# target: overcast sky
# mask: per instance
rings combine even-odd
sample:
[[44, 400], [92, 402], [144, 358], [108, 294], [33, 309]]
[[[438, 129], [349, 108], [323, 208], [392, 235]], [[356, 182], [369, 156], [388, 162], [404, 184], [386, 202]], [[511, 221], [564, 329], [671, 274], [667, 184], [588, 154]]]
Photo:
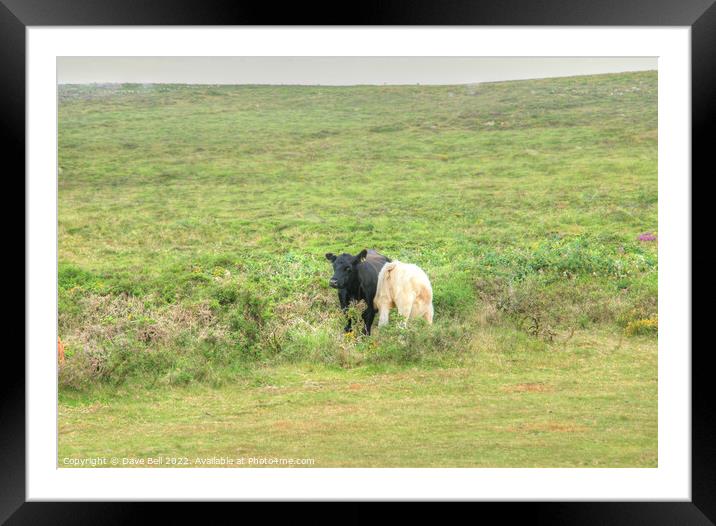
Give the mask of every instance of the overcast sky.
[[577, 58], [501, 57], [57, 57], [57, 78], [59, 83], [122, 83], [257, 84], [310, 84], [333, 85], [378, 84], [454, 84], [566, 76], [657, 69], [657, 57], [581, 57]]

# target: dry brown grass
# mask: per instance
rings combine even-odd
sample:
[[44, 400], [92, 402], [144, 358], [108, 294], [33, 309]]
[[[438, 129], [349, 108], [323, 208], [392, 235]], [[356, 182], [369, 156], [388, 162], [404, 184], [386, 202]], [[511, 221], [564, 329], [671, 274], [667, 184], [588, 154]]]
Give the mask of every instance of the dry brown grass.
[[530, 392], [549, 392], [553, 390], [552, 387], [541, 383], [522, 383], [508, 386], [504, 386], [501, 390], [505, 392], [513, 393]]
[[112, 349], [119, 347], [135, 352], [148, 353], [164, 349], [181, 348], [176, 341], [184, 334], [191, 334], [193, 340], [201, 342], [210, 339], [217, 341], [226, 341], [228, 327], [217, 319], [206, 300], [192, 305], [178, 304], [170, 305], [160, 309], [152, 306], [152, 297], [140, 298], [124, 294], [118, 295], [104, 295], [92, 294], [78, 299], [83, 313], [83, 320], [60, 316], [59, 327], [64, 353], [70, 358], [66, 362], [60, 359], [59, 370], [59, 384], [80, 387], [93, 379], [105, 376], [112, 372]]
[[226, 334], [226, 328], [220, 324], [206, 301], [189, 306], [180, 304], [170, 305], [162, 309], [151, 307], [152, 297], [141, 298], [125, 294], [117, 295], [104, 295], [92, 294], [78, 299], [84, 316], [82, 322], [60, 317], [60, 331], [67, 345], [74, 350], [83, 349], [91, 353], [99, 350], [95, 347], [102, 347], [103, 343], [121, 336], [132, 336], [145, 343], [160, 345], [169, 343], [182, 331], [189, 331], [202, 340], [210, 336], [220, 338]]
[[581, 433], [590, 430], [587, 426], [573, 423], [563, 422], [541, 422], [539, 423], [527, 423], [521, 424], [507, 428], [508, 432], [519, 433], [540, 432], [563, 433]]

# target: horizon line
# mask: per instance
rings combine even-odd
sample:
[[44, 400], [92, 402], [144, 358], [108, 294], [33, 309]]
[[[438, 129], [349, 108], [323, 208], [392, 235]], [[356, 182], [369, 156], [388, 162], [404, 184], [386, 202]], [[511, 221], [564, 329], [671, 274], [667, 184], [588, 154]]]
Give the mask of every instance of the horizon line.
[[315, 83], [245, 83], [217, 82], [210, 83], [202, 82], [166, 82], [144, 81], [107, 81], [73, 82], [56, 81], [57, 86], [90, 86], [94, 85], [113, 86], [129, 84], [134, 85], [197, 86], [248, 86], [265, 87], [270, 86], [293, 87], [327, 87], [392, 86], [464, 86], [508, 82], [518, 82], [564, 78], [589, 77], [647, 72], [658, 72], [658, 68], [653, 69], [644, 69], [573, 75], [558, 75], [541, 77], [519, 78], [511, 78], [500, 80], [471, 81], [452, 83], [421, 82], [409, 83], [394, 83], [390, 82], [378, 83], [327, 84]]

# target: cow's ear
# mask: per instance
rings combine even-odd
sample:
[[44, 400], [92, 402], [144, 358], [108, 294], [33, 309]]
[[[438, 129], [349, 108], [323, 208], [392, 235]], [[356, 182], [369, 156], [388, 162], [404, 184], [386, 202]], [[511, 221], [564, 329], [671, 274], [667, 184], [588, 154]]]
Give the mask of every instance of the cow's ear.
[[356, 262], [360, 263], [361, 262], [365, 261], [365, 260], [367, 256], [367, 249], [363, 249], [356, 257]]
[[334, 262], [336, 258], [336, 256], [332, 253], [326, 253], [325, 255], [326, 259], [332, 262]]

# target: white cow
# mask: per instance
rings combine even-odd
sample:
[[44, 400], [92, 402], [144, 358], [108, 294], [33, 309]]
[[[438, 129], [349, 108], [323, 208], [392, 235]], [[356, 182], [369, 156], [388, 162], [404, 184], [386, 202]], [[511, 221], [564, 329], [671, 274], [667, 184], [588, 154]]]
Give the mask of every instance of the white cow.
[[433, 320], [432, 288], [428, 277], [422, 269], [415, 265], [395, 261], [383, 265], [378, 277], [377, 291], [374, 300], [374, 306], [379, 312], [379, 327], [388, 324], [389, 312], [392, 307], [397, 307], [399, 314], [408, 319], [423, 318], [431, 325]]

